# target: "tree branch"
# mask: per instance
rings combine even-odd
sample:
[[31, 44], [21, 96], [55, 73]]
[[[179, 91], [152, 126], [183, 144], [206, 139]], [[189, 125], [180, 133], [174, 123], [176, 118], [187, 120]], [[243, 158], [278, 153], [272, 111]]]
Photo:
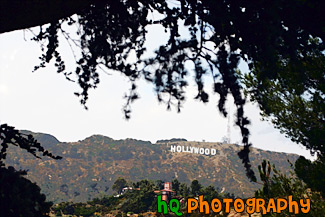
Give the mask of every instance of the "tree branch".
[[12, 31], [17, 30], [29, 28], [42, 25], [56, 21], [63, 18], [69, 17], [79, 12], [87, 7], [93, 3], [99, 2], [99, 0], [77, 0], [79, 1], [71, 0], [26, 0], [22, 1], [18, 0], [2, 0], [0, 6], [0, 34], [3, 33]]

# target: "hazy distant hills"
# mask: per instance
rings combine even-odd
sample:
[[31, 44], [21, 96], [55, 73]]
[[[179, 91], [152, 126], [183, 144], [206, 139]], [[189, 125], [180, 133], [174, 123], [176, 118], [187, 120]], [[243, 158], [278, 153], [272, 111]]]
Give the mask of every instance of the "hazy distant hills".
[[[143, 179], [170, 181], [175, 178], [182, 182], [190, 183], [194, 178], [204, 185], [213, 185], [220, 189], [242, 197], [252, 196], [255, 189], [261, 187], [247, 180], [244, 168], [237, 155], [241, 147], [237, 145], [205, 142], [191, 142], [183, 140], [161, 140], [154, 145], [150, 142], [131, 139], [121, 140], [115, 140], [111, 138], [99, 135], [94, 135], [81, 141], [69, 143], [58, 141], [53, 135], [38, 133], [33, 133], [40, 143], [54, 154], [62, 156], [62, 160], [52, 160], [46, 157], [40, 160], [25, 152], [15, 147], [10, 148], [6, 163], [13, 166], [17, 169], [29, 169], [28, 176], [32, 181], [37, 182], [49, 200], [56, 202], [72, 200], [73, 201], [86, 201], [94, 197], [112, 193], [111, 186], [118, 177], [122, 177], [130, 181], [137, 181]], [[252, 149], [250, 156], [254, 169], [265, 159], [270, 160], [280, 171], [289, 171], [288, 158], [293, 164], [299, 156], [292, 154], [278, 153], [256, 149]], [[183, 146], [214, 148], [217, 152], [215, 156], [198, 154], [171, 152], [169, 147], [175, 144]]]

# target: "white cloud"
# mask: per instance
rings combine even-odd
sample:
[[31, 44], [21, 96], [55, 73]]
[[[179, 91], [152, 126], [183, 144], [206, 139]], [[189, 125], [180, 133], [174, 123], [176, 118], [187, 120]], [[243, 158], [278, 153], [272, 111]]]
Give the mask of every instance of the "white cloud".
[[9, 91], [8, 87], [4, 84], [0, 84], [0, 95], [3, 95], [4, 96], [8, 94], [9, 92]]

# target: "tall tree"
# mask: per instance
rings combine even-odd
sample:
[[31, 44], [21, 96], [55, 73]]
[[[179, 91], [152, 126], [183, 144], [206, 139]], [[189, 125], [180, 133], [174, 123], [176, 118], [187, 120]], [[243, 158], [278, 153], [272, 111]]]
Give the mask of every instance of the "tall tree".
[[195, 196], [199, 195], [202, 188], [202, 185], [197, 181], [199, 180], [193, 180], [191, 183], [191, 192], [193, 196]]
[[301, 156], [296, 162], [295, 165], [295, 171], [296, 175], [308, 185], [312, 190], [317, 191], [322, 193], [323, 198], [325, 198], [325, 184], [324, 186], [325, 180], [325, 168], [324, 170], [325, 164], [325, 159], [323, 158], [319, 158], [313, 162]]
[[175, 191], [175, 194], [178, 195], [180, 191], [180, 184], [182, 184], [178, 181], [179, 180], [175, 178], [175, 179], [172, 180], [172, 190]]
[[112, 187], [113, 191], [114, 190], [119, 194], [121, 193], [123, 188], [126, 187], [127, 183], [127, 181], [123, 178], [119, 177], [114, 183]]
[[[312, 191], [298, 178], [291, 172], [290, 176], [285, 175], [276, 169], [274, 165], [272, 167], [270, 163], [265, 161], [265, 159], [259, 167], [260, 178], [263, 183], [262, 188], [254, 193], [256, 197], [265, 199], [267, 205], [271, 199], [272, 200], [282, 198], [286, 199], [291, 195], [293, 201], [298, 201], [306, 198], [310, 199], [310, 209], [308, 213], [302, 213], [300, 210], [298, 214], [294, 214], [294, 216], [308, 216], [312, 217], [317, 216], [322, 216], [325, 210], [325, 201], [322, 197], [320, 193], [316, 191]], [[281, 212], [277, 213], [273, 210], [274, 211], [261, 215], [264, 216], [272, 217], [279, 216], [292, 216], [292, 213], [289, 212], [289, 209], [286, 209]]]
[[325, 131], [325, 105], [324, 101], [325, 97], [325, 78], [324, 74], [325, 64], [324, 47], [319, 38], [310, 38], [309, 43], [305, 46], [309, 47], [308, 51], [299, 49], [291, 52], [296, 52], [298, 56], [292, 57], [284, 57], [277, 60], [273, 67], [277, 70], [272, 78], [261, 79], [262, 74], [259, 72], [264, 69], [260, 65], [256, 65], [252, 70], [243, 80], [246, 86], [246, 90], [251, 97], [251, 101], [257, 101], [264, 117], [272, 122], [276, 128], [280, 129], [282, 133], [286, 134], [292, 141], [303, 145], [310, 150], [312, 154], [316, 153], [320, 157], [325, 157], [325, 139], [324, 135]]

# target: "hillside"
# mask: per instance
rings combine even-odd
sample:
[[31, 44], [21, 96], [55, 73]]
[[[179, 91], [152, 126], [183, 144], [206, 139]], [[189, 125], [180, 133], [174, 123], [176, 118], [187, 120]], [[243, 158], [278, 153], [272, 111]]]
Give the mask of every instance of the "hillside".
[[[71, 143], [61, 142], [51, 135], [39, 133], [32, 133], [38, 140], [55, 155], [60, 155], [64, 159], [56, 161], [48, 158], [38, 159], [15, 147], [10, 147], [6, 161], [7, 165], [11, 165], [18, 169], [29, 169], [27, 177], [38, 184], [49, 200], [56, 202], [67, 201], [86, 201], [98, 196], [112, 193], [111, 187], [113, 183], [119, 176], [131, 181], [145, 179], [169, 181], [175, 178], [182, 182], [190, 183], [194, 178], [204, 185], [213, 185], [223, 191], [233, 193], [237, 196], [244, 197], [252, 196], [255, 189], [261, 187], [248, 181], [242, 164], [237, 156], [240, 146], [232, 144], [225, 144], [205, 142], [193, 142], [182, 139], [170, 140], [161, 140], [154, 145], [150, 142], [131, 139], [121, 140], [115, 140], [111, 138], [99, 135], [94, 135], [83, 140]], [[270, 160], [279, 169], [283, 171], [289, 171], [288, 158], [292, 163], [297, 159], [298, 155], [266, 151], [253, 148], [250, 155], [253, 167], [257, 167], [264, 159]], [[171, 145], [176, 145], [216, 149], [216, 155], [207, 155], [179, 152], [171, 152]]]

